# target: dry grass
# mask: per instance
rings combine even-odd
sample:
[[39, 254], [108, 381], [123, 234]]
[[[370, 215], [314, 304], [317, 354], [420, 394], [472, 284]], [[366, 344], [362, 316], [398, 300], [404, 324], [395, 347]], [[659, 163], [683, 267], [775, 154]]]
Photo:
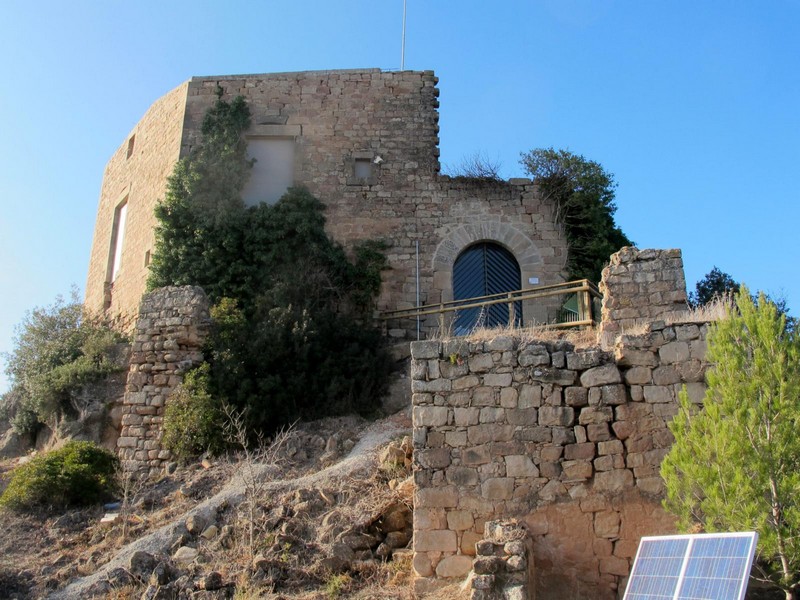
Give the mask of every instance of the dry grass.
[[512, 337], [525, 344], [536, 342], [566, 341], [573, 344], [576, 348], [589, 347], [597, 344], [597, 330], [593, 328], [555, 328], [544, 326], [538, 326], [517, 327], [508, 325], [494, 328], [479, 327], [460, 339], [473, 343], [488, 342], [500, 337]]
[[669, 325], [683, 323], [706, 323], [721, 320], [728, 314], [733, 307], [733, 297], [728, 295], [714, 297], [714, 299], [703, 306], [682, 311], [671, 313], [663, 320]]

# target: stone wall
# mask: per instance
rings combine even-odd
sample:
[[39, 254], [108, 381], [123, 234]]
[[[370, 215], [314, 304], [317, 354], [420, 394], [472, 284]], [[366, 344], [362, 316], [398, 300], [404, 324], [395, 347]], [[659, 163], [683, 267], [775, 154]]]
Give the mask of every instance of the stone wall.
[[[184, 83], [156, 101], [129, 134], [108, 162], [104, 173], [89, 264], [85, 297], [85, 305], [93, 311], [105, 311], [107, 315], [121, 316], [124, 324], [133, 324], [138, 306], [145, 289], [149, 257], [154, 245], [154, 209], [157, 201], [163, 198], [166, 180], [179, 156], [187, 85]], [[128, 212], [119, 274], [112, 285], [110, 269], [114, 218], [117, 207], [127, 201]]]
[[209, 318], [209, 305], [205, 293], [198, 287], [187, 286], [162, 288], [143, 296], [134, 334], [125, 394], [122, 407], [121, 434], [117, 441], [118, 454], [125, 470], [158, 470], [170, 457], [170, 453], [162, 448], [160, 443], [165, 402], [171, 392], [181, 381], [181, 373], [203, 361], [202, 347], [208, 332]]
[[673, 440], [667, 425], [678, 410], [677, 395], [685, 387], [693, 403], [703, 402], [707, 324], [687, 322], [670, 324], [652, 317], [672, 313], [685, 301], [680, 251], [624, 249], [612, 257], [603, 282], [605, 313], [599, 339], [610, 333], [611, 345], [578, 347], [564, 340], [546, 341], [508, 336], [476, 341], [461, 339], [414, 342], [411, 346], [415, 496], [414, 565], [419, 589], [425, 589], [443, 578], [464, 577], [486, 522], [517, 517], [532, 536], [536, 595], [539, 600], [586, 597], [613, 599], [623, 588], [641, 536], [674, 532], [674, 520], [660, 507], [664, 490], [658, 469]]
[[[541, 199], [536, 187], [524, 179], [507, 182], [488, 182], [451, 178], [439, 175], [438, 79], [432, 71], [383, 72], [375, 69], [192, 78], [156, 103], [134, 129], [136, 153], [127, 159], [127, 140], [110, 161], [104, 178], [86, 293], [87, 307], [111, 312], [135, 312], [147, 276], [146, 255], [153, 250], [154, 205], [164, 194], [166, 178], [179, 156], [186, 156], [198, 140], [202, 117], [217, 99], [217, 90], [222, 88], [224, 100], [243, 95], [252, 111], [252, 126], [247, 135], [255, 138], [274, 137], [294, 140], [295, 151], [294, 180], [326, 203], [327, 231], [347, 248], [364, 239], [381, 239], [389, 244], [387, 255], [391, 268], [383, 273], [384, 282], [378, 308], [384, 310], [413, 307], [416, 300], [416, 243], [420, 248], [420, 284], [422, 304], [452, 300], [452, 267], [457, 255], [471, 243], [493, 240], [509, 249], [520, 264], [522, 287], [533, 277], [542, 285], [563, 281], [566, 258], [566, 243], [555, 223], [551, 204]], [[130, 211], [120, 274], [108, 296], [108, 267], [114, 211], [123, 197], [128, 197]], [[364, 180], [354, 179], [354, 161], [369, 159], [373, 176]], [[390, 334], [399, 336], [416, 325], [411, 321], [390, 323]], [[543, 317], [532, 313], [525, 320]]]
[[661, 318], [687, 309], [686, 285], [680, 249], [658, 250], [650, 249], [640, 250], [634, 247], [627, 247], [612, 255], [608, 266], [603, 271], [600, 291], [603, 295], [602, 312], [602, 326], [604, 333], [614, 335], [655, 319]]

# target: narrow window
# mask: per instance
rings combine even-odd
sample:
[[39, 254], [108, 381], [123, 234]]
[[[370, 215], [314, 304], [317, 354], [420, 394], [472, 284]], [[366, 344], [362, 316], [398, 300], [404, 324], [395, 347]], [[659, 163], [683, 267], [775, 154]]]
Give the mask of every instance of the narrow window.
[[122, 253], [127, 213], [127, 197], [115, 210], [111, 241], [110, 261], [108, 275], [108, 281], [112, 283], [116, 280], [122, 261]]
[[132, 155], [134, 151], [135, 139], [135, 135], [132, 135], [128, 142], [127, 151], [127, 158], [129, 159]]
[[151, 252], [152, 251], [148, 250], [145, 253], [144, 264], [145, 268], [149, 266], [151, 261]]
[[253, 206], [263, 202], [274, 204], [285, 194], [288, 188], [294, 185], [294, 161], [295, 143], [293, 138], [279, 138], [258, 137], [248, 139], [247, 157], [255, 160], [249, 179], [242, 193], [242, 197], [246, 205]]

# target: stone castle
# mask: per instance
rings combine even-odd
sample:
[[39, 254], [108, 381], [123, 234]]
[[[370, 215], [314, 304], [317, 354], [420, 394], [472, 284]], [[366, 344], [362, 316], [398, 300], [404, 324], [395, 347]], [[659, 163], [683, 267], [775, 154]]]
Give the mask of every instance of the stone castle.
[[[613, 256], [602, 280], [604, 348], [504, 337], [483, 341], [419, 341], [411, 346], [414, 461], [414, 569], [420, 591], [474, 572], [473, 598], [534, 597], [540, 599], [620, 597], [640, 536], [674, 531], [674, 523], [661, 507], [663, 487], [658, 468], [672, 440], [667, 424], [677, 410], [677, 392], [685, 385], [693, 401], [701, 402], [705, 387], [705, 324], [664, 322], [664, 318], [686, 304], [681, 252], [625, 249]], [[379, 310], [410, 308], [416, 304], [418, 275], [422, 304], [454, 300], [454, 264], [471, 248], [484, 245], [503, 249], [517, 267], [515, 290], [563, 281], [567, 246], [549, 205], [529, 180], [488, 183], [439, 175], [436, 77], [430, 72], [345, 71], [193, 78], [155, 102], [110, 160], [103, 181], [86, 291], [86, 306], [112, 315], [138, 316], [121, 413], [120, 456], [126, 467], [160, 469], [171, 457], [159, 446], [164, 404], [186, 367], [199, 362], [208, 324], [208, 302], [200, 288], [164, 288], [142, 297], [154, 241], [154, 211], [174, 164], [197, 143], [201, 119], [221, 88], [226, 98], [244, 95], [254, 115], [248, 141], [251, 155], [258, 160], [244, 200], [275, 202], [289, 185], [304, 185], [325, 203], [330, 236], [347, 246], [362, 239], [384, 239], [390, 246]], [[526, 540], [509, 543], [501, 520], [513, 518]]]
[[[164, 196], [166, 180], [178, 160], [188, 154], [199, 138], [201, 121], [221, 90], [225, 99], [243, 95], [252, 111], [252, 125], [247, 134], [249, 155], [257, 160], [243, 197], [246, 203], [275, 202], [289, 186], [305, 186], [326, 205], [327, 231], [346, 247], [366, 238], [386, 241], [390, 270], [386, 271], [378, 310], [396, 310], [416, 306], [418, 286], [421, 304], [454, 300], [453, 265], [464, 251], [477, 246], [500, 249], [514, 274], [499, 292], [563, 282], [567, 248], [551, 208], [528, 179], [490, 182], [440, 176], [437, 79], [431, 71], [384, 72], [374, 69], [191, 78], [155, 102], [111, 158], [104, 173], [84, 300], [89, 309], [132, 318], [137, 314], [154, 246], [154, 206]], [[548, 315], [536, 315], [538, 321], [546, 320]]]

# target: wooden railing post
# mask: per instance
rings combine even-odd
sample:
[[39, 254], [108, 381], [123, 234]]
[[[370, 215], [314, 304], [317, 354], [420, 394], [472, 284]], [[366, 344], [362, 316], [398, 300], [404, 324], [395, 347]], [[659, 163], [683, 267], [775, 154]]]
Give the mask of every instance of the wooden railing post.
[[439, 308], [439, 313], [438, 317], [439, 325], [440, 337], [445, 337], [445, 318], [444, 305], [440, 303]]
[[509, 300], [509, 323], [508, 321], [509, 326], [514, 326], [516, 322], [515, 308], [515, 304], [512, 299], [514, 294], [510, 292], [507, 296]]

